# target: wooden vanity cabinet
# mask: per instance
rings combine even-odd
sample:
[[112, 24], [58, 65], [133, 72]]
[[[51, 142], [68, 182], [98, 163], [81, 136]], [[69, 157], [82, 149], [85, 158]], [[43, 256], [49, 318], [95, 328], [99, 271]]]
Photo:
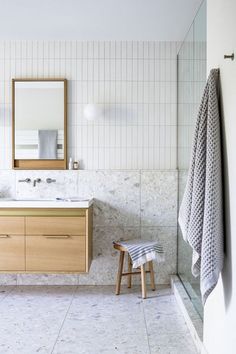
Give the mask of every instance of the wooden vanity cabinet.
[[25, 247], [24, 224], [24, 217], [0, 217], [0, 270], [7, 271], [15, 270], [18, 271], [25, 271]]
[[0, 209], [0, 272], [4, 272], [47, 273], [53, 272], [60, 273], [85, 273], [89, 271], [92, 258], [92, 206], [87, 209], [19, 209]]

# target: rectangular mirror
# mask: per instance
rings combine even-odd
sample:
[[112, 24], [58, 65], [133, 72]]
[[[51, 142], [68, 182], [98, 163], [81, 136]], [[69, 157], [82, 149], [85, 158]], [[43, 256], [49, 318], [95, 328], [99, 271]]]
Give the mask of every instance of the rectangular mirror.
[[12, 79], [12, 115], [13, 137], [13, 169], [66, 169], [67, 143], [67, 99], [67, 83], [66, 79], [50, 80], [44, 79], [40, 80], [26, 79]]

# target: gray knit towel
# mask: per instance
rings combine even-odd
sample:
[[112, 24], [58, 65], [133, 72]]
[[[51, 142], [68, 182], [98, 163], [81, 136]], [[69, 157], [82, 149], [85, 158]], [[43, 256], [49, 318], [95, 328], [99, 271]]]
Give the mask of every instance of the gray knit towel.
[[192, 274], [196, 277], [200, 275], [200, 285], [203, 304], [205, 304], [206, 300], [216, 285], [223, 266], [224, 255], [223, 250], [223, 197], [221, 151], [220, 117], [219, 112], [218, 94], [217, 90], [219, 77], [219, 69], [213, 69], [210, 73], [203, 95], [196, 123], [192, 151], [190, 167], [185, 191], [179, 213], [179, 224], [181, 228], [184, 240], [189, 243], [193, 250], [192, 263]]
[[164, 261], [164, 254], [162, 246], [157, 242], [155, 241], [149, 241], [139, 239], [124, 241], [119, 241], [113, 242], [120, 245], [126, 248], [131, 258], [133, 268], [136, 268], [148, 262], [148, 261], [157, 260], [155, 261], [160, 262]]
[[38, 133], [39, 159], [57, 159], [57, 137], [58, 133], [57, 130], [39, 130]]

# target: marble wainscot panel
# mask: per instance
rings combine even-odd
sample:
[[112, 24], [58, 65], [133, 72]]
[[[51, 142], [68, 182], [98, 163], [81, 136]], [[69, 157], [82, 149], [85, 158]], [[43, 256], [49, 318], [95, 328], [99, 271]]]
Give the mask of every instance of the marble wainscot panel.
[[180, 170], [178, 173], [178, 178], [179, 194], [178, 192], [179, 205], [181, 204], [183, 197], [187, 181], [188, 174], [188, 170]]
[[[118, 252], [113, 249], [112, 240], [122, 239], [147, 238], [160, 240], [166, 252], [166, 262], [155, 265], [157, 284], [169, 283], [170, 274], [176, 273], [176, 253], [177, 197], [177, 171], [141, 171], [137, 170], [127, 171], [108, 170], [104, 171], [87, 170], [79, 171], [9, 171], [9, 176], [14, 176], [0, 179], [2, 190], [8, 191], [4, 196], [14, 194], [14, 187], [16, 183], [16, 197], [21, 198], [48, 198], [78, 196], [85, 198], [94, 198], [94, 237], [93, 246], [94, 258], [88, 275], [50, 274], [38, 274], [0, 275], [0, 284], [42, 284], [59, 285], [63, 284], [72, 285], [80, 284], [95, 285], [110, 285], [115, 283], [118, 264]], [[33, 184], [20, 183], [17, 181], [28, 177], [32, 179], [41, 178], [42, 182], [33, 187]], [[56, 179], [56, 183], [47, 184], [45, 181], [48, 177]], [[135, 284], [140, 281], [138, 276], [134, 280]]]
[[[14, 198], [15, 196], [15, 171], [7, 170], [1, 170], [0, 173], [0, 198]], [[15, 274], [0, 274], [0, 285], [16, 285], [17, 281], [17, 275]]]
[[78, 275], [76, 274], [18, 274], [17, 277], [17, 285], [78, 285]]
[[[51, 171], [53, 170], [47, 171], [26, 170], [22, 171], [16, 171], [16, 198], [34, 198], [38, 199], [45, 198], [53, 199], [58, 197], [61, 198], [66, 198], [76, 196], [78, 195], [78, 185], [77, 181], [78, 177], [78, 171]], [[42, 182], [37, 183], [35, 187], [33, 185], [33, 179], [41, 178]], [[23, 180], [30, 177], [31, 181], [30, 183], [24, 183], [18, 181]], [[51, 178], [56, 180], [56, 182], [46, 183], [46, 178]]]
[[15, 197], [15, 171], [7, 170], [1, 170], [0, 173], [0, 198], [11, 198]]
[[126, 227], [136, 227], [140, 225], [140, 171], [80, 171], [78, 179], [78, 190], [79, 196], [87, 198], [93, 197], [95, 198], [94, 209], [94, 226], [97, 227], [111, 226]]
[[93, 246], [94, 254], [94, 258], [88, 275], [79, 275], [79, 284], [98, 285], [109, 285], [115, 283], [117, 270], [119, 253], [113, 248], [113, 241], [120, 239], [129, 239], [140, 238], [140, 171], [79, 171], [78, 186], [79, 196], [84, 197], [94, 197], [94, 242]]
[[1, 275], [0, 273], [0, 286], [5, 285], [17, 285], [17, 274], [6, 274], [2, 273]]
[[177, 171], [142, 171], [141, 174], [141, 226], [176, 226], [177, 222], [177, 185], [178, 175]]
[[[170, 274], [176, 274], [177, 268], [177, 227], [141, 227], [141, 238], [148, 240], [158, 241], [163, 247], [165, 255], [165, 261], [158, 263], [155, 261], [153, 262], [154, 266], [156, 284], [170, 284]], [[149, 277], [148, 278], [149, 281]]]
[[[95, 227], [94, 231], [93, 256], [94, 257], [91, 266], [89, 274], [79, 275], [79, 285], [111, 285], [115, 284], [118, 266], [119, 258], [119, 252], [113, 248], [113, 241], [120, 239], [131, 239], [140, 238], [140, 228], [114, 227]], [[125, 266], [127, 265], [125, 258]]]
[[[179, 234], [178, 251], [179, 262], [178, 269], [179, 267], [179, 272], [184, 279], [189, 282], [193, 284], [199, 282], [199, 278], [195, 278], [192, 274], [191, 270], [192, 264], [192, 248], [184, 241], [180, 227], [178, 225], [178, 236]], [[188, 170], [179, 170], [178, 174], [179, 192], [179, 206], [181, 204], [187, 182]]]
[[[118, 265], [118, 253], [112, 248], [112, 241], [121, 238], [127, 239], [143, 237], [148, 239], [159, 239], [164, 248], [166, 253], [166, 260], [164, 263], [155, 265], [156, 275], [156, 281], [158, 284], [169, 283], [170, 279], [170, 275], [176, 273], [176, 258], [177, 236], [176, 226], [177, 202], [177, 175], [176, 171], [150, 171], [152, 172], [128, 171], [80, 171], [78, 180], [79, 186], [79, 195], [83, 197], [95, 197], [94, 212], [94, 258], [89, 275], [79, 275], [79, 284], [98, 285], [114, 284]], [[139, 224], [146, 218], [140, 215], [142, 200], [144, 206], [148, 206], [148, 211], [143, 213], [145, 217], [151, 215], [148, 224], [149, 228]], [[162, 223], [168, 225], [163, 227], [158, 226], [157, 216]], [[149, 198], [156, 203], [151, 203], [154, 209], [149, 207]], [[157, 215], [151, 213], [157, 209], [161, 209]], [[135, 283], [139, 282], [139, 276], [133, 279]], [[162, 209], [168, 215], [162, 215]], [[156, 198], [152, 197], [156, 194]]]

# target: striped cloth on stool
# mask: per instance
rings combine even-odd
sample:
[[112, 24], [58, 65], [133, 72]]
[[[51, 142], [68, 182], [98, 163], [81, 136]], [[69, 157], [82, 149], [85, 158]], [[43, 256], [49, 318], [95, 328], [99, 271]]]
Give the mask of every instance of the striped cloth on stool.
[[133, 267], [134, 268], [140, 267], [142, 265], [150, 261], [155, 260], [158, 262], [163, 262], [164, 260], [164, 254], [163, 247], [156, 241], [149, 241], [139, 239], [124, 241], [119, 241], [113, 242], [120, 245], [126, 248], [131, 258]]

